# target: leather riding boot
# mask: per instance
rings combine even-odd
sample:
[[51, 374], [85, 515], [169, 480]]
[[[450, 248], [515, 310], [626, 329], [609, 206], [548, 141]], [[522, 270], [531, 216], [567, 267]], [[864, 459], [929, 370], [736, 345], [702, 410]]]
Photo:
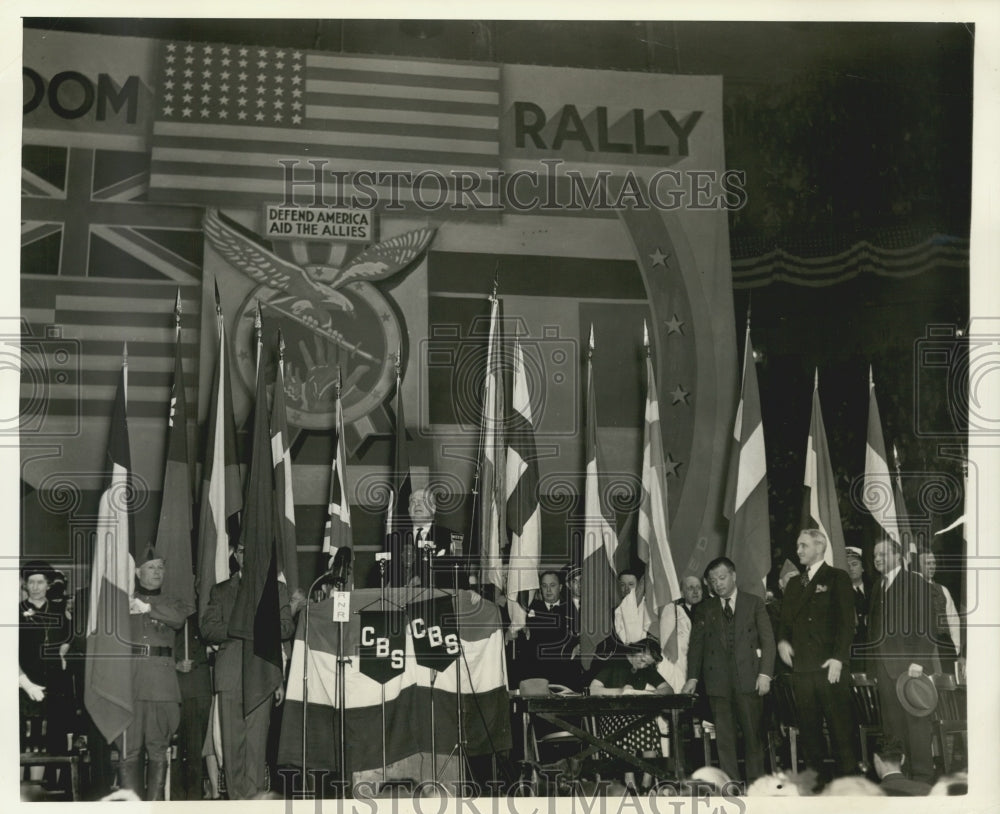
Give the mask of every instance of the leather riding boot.
[[143, 766], [138, 755], [119, 762], [119, 784], [120, 788], [134, 791], [142, 800], [144, 787], [143, 780]]
[[165, 759], [156, 759], [150, 758], [148, 763], [147, 772], [147, 795], [144, 799], [150, 801], [164, 801], [164, 797], [165, 783], [167, 771], [167, 763]]

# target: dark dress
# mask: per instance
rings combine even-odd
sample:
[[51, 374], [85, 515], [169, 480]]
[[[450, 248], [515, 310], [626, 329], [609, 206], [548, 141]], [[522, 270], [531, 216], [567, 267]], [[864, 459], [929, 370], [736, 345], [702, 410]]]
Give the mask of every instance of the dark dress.
[[[654, 666], [635, 670], [627, 659], [617, 657], [610, 660], [597, 674], [594, 679], [609, 689], [620, 689], [628, 686], [638, 690], [655, 689], [665, 682]], [[652, 751], [660, 755], [660, 732], [654, 720], [650, 720], [644, 725], [632, 730], [616, 741], [616, 745], [625, 750], [637, 754]], [[607, 735], [643, 716], [626, 714], [602, 716], [599, 720], [602, 735]]]
[[62, 669], [59, 646], [70, 641], [70, 624], [65, 615], [65, 602], [47, 601], [39, 608], [26, 599], [19, 603], [19, 666], [29, 680], [45, 688], [45, 696], [42, 701], [32, 701], [23, 690], [19, 691], [21, 727], [21, 751], [47, 751], [54, 754], [64, 754], [67, 750], [66, 736], [72, 716], [71, 688], [69, 674]]

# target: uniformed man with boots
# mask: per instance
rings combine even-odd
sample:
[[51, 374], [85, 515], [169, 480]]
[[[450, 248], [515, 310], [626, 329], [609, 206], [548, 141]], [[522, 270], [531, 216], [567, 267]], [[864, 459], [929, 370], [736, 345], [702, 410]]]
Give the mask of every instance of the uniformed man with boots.
[[120, 785], [133, 791], [144, 800], [163, 800], [167, 766], [167, 751], [180, 722], [181, 696], [177, 679], [174, 656], [175, 633], [194, 610], [193, 604], [183, 599], [161, 595], [166, 565], [162, 555], [150, 545], [137, 564], [135, 591], [130, 607], [133, 683], [133, 718], [124, 733], [118, 738]]

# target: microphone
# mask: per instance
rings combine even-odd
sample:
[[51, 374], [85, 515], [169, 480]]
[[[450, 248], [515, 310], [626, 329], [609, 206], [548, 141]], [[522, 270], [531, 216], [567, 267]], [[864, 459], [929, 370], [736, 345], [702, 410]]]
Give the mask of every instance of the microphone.
[[334, 559], [329, 572], [335, 586], [342, 591], [351, 569], [353, 557], [353, 550], [348, 546], [343, 546], [337, 549]]

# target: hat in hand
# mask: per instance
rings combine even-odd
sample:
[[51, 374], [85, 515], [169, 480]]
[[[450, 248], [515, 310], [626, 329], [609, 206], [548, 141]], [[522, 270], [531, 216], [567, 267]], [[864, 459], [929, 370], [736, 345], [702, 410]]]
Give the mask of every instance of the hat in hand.
[[918, 676], [910, 676], [908, 672], [904, 672], [897, 678], [896, 689], [897, 697], [906, 712], [916, 717], [924, 717], [930, 715], [936, 707], [938, 702], [938, 691], [931, 677], [925, 674]]

